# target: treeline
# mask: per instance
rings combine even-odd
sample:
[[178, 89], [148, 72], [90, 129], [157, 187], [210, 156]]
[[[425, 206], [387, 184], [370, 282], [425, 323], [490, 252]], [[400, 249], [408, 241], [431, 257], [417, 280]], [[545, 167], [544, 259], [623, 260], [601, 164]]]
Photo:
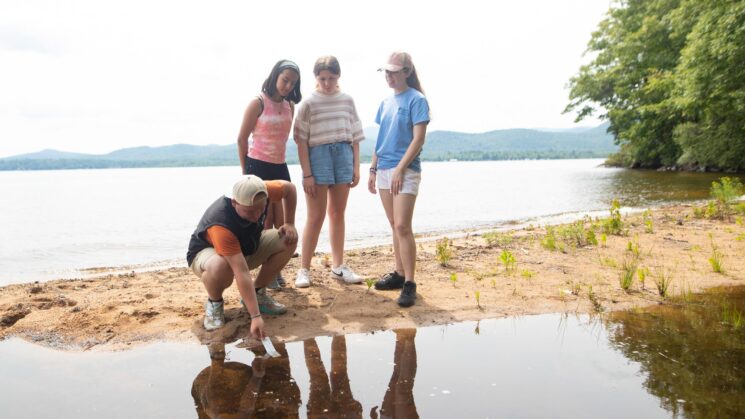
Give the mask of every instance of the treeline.
[[15, 160], [0, 160], [0, 171], [31, 170], [63, 170], [86, 169], [123, 168], [144, 168], [167, 167], [189, 167], [220, 166], [237, 165], [237, 159], [230, 160], [222, 159], [211, 160], [207, 159], [194, 160], [190, 159], [186, 160], [149, 160], [145, 161], [123, 160], [68, 159], [19, 159]]
[[570, 80], [570, 102], [564, 112], [576, 112], [578, 121], [596, 112], [611, 123], [609, 129], [621, 149], [609, 160], [625, 166], [650, 168], [669, 167], [688, 169], [745, 171], [745, 0], [627, 0], [615, 2], [589, 42], [587, 53], [595, 57], [591, 63], [581, 67], [577, 75]]
[[560, 150], [530, 151], [513, 151], [491, 152], [469, 151], [432, 154], [428, 154], [425, 150], [422, 154], [422, 160], [429, 161], [447, 161], [451, 160], [470, 161], [495, 160], [534, 160], [557, 159], [601, 158], [608, 157], [608, 153], [595, 151], [578, 151], [574, 150], [570, 151]]

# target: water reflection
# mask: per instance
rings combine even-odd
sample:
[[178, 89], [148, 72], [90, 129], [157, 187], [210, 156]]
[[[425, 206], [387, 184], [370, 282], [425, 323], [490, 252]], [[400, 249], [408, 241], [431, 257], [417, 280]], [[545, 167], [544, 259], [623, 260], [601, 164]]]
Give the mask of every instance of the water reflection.
[[[413, 390], [417, 367], [417, 358], [415, 342], [416, 329], [401, 329], [395, 330], [396, 338], [393, 372], [387, 389], [385, 393], [380, 411], [380, 418], [396, 418], [407, 419], [419, 417], [414, 400]], [[378, 419], [377, 406], [371, 410], [370, 417], [374, 419]]]
[[614, 313], [606, 319], [609, 341], [629, 359], [640, 363], [642, 371], [646, 376], [645, 385], [651, 393], [660, 398], [663, 406], [676, 416], [695, 417], [742, 417], [745, 413], [745, 328], [742, 324], [742, 315], [745, 311], [745, 286], [734, 290], [714, 290], [705, 294], [688, 296], [674, 304], [655, 307], [648, 310]]
[[213, 343], [208, 346], [211, 363], [197, 375], [193, 382], [191, 392], [199, 418], [241, 418], [245, 417], [270, 418], [297, 418], [300, 404], [300, 394], [298, 386], [291, 377], [289, 358], [284, 344], [278, 342], [275, 346], [281, 356], [277, 358], [266, 357], [261, 349], [253, 349], [255, 356], [251, 366], [238, 362], [225, 360], [225, 343]]
[[345, 336], [333, 336], [331, 346], [331, 366], [330, 377], [326, 374], [326, 369], [321, 358], [321, 354], [316, 340], [312, 338], [303, 342], [306, 365], [310, 376], [310, 393], [307, 405], [307, 418], [362, 418], [362, 404], [353, 398], [347, 368], [347, 352]]
[[[255, 354], [251, 366], [237, 361], [226, 361], [225, 343], [207, 344], [211, 361], [209, 366], [200, 371], [193, 382], [191, 392], [199, 418], [221, 418], [244, 417], [269, 418], [299, 418], [300, 392], [290, 372], [290, 361], [284, 343], [274, 344], [281, 356], [277, 358], [266, 357], [262, 348], [250, 349]], [[345, 336], [333, 336], [331, 343], [331, 366], [329, 375], [323, 361], [318, 344], [314, 338], [303, 341], [303, 352], [309, 376], [309, 395], [306, 405], [306, 418], [363, 418], [363, 405], [354, 398], [347, 369], [347, 348]], [[394, 331], [396, 340], [393, 358], [393, 371], [381, 405], [372, 406], [369, 416], [374, 419], [391, 418], [409, 419], [419, 417], [414, 400], [413, 390], [417, 366], [417, 358], [415, 342], [417, 329], [402, 329]]]

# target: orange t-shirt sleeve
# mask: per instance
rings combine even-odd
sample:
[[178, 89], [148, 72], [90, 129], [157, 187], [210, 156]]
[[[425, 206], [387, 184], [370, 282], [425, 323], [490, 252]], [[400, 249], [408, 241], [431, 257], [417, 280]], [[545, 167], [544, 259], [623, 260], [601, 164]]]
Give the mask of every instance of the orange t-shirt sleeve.
[[213, 225], [206, 230], [206, 240], [213, 245], [217, 254], [223, 256], [230, 256], [241, 253], [241, 249], [240, 244], [236, 236], [231, 231], [224, 227], [219, 225]]
[[281, 201], [284, 195], [284, 189], [283, 191], [282, 181], [265, 181], [266, 186], [269, 199], [270, 202], [276, 202]]

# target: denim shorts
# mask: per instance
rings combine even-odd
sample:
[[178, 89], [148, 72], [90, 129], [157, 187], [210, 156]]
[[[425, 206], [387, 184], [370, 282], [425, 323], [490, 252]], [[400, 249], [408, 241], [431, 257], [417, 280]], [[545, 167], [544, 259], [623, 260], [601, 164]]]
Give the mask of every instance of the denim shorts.
[[345, 142], [317, 145], [309, 149], [309, 157], [312, 173], [316, 184], [326, 185], [347, 184], [351, 183], [353, 179], [353, 167], [354, 165], [352, 144]]

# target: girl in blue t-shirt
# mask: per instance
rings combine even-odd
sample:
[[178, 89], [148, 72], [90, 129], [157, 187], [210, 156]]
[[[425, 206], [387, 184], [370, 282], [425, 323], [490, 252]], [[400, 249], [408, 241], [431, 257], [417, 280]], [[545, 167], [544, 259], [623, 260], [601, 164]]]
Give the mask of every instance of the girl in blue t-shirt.
[[397, 303], [403, 307], [413, 306], [416, 298], [416, 285], [414, 281], [416, 254], [416, 245], [412, 228], [413, 212], [421, 176], [420, 154], [425, 138], [427, 125], [430, 120], [428, 103], [423, 91], [410, 55], [404, 52], [393, 52], [387, 62], [379, 71], [385, 71], [385, 79], [394, 94], [382, 101], [376, 116], [376, 121], [380, 127], [371, 165], [368, 186], [369, 191], [374, 194], [379, 188], [381, 201], [392, 229], [392, 233], [395, 261], [395, 270], [385, 275], [375, 283], [375, 288], [381, 290], [402, 289]]

